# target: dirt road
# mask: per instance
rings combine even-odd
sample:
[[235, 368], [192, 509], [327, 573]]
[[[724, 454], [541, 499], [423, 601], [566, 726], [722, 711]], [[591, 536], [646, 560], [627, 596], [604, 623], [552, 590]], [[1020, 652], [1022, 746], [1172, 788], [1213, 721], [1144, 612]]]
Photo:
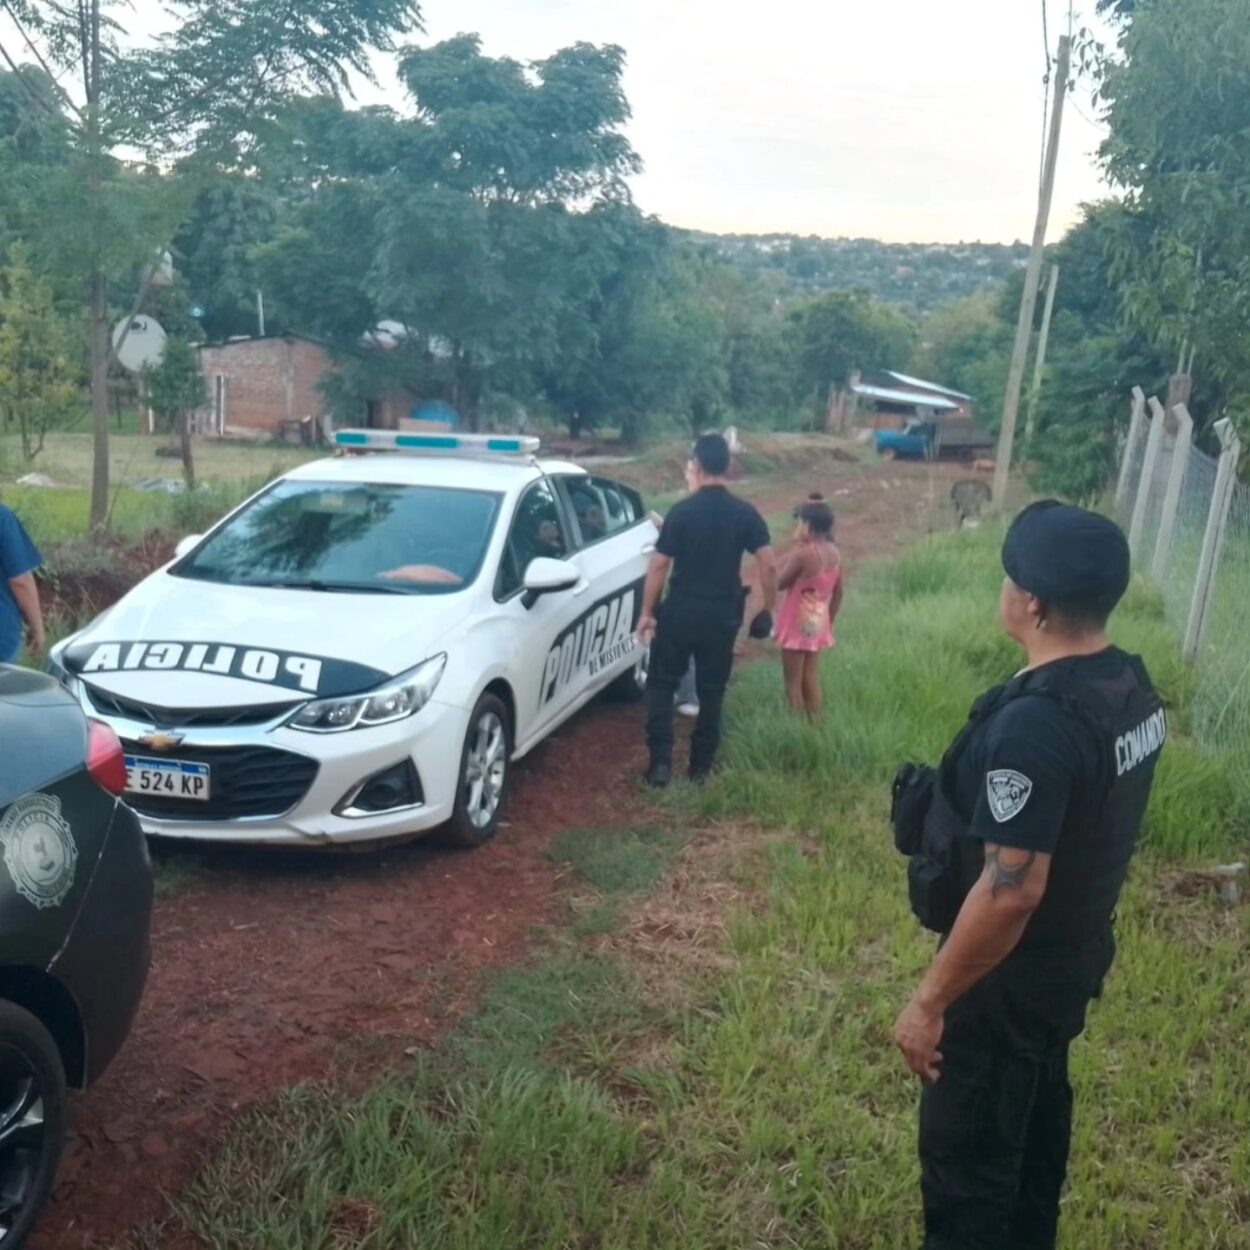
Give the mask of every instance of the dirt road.
[[[493, 844], [475, 853], [442, 852], [418, 843], [371, 856], [259, 853], [223, 850], [162, 852], [166, 865], [181, 881], [157, 906], [151, 980], [134, 1034], [102, 1085], [74, 1104], [74, 1126], [53, 1205], [34, 1244], [40, 1250], [104, 1246], [162, 1211], [164, 1196], [185, 1181], [233, 1114], [297, 1082], [334, 1075], [352, 1083], [399, 1061], [412, 1047], [430, 1045], [473, 1004], [489, 971], [523, 958], [533, 927], [553, 918], [557, 897], [556, 870], [547, 853], [553, 838], [569, 828], [618, 828], [647, 818], [646, 799], [637, 782], [644, 760], [638, 709], [597, 705], [584, 712], [519, 767], [507, 826]], [[888, 474], [825, 486], [840, 519], [840, 537], [850, 570], [867, 554], [886, 552], [927, 527], [940, 512], [955, 470], [914, 469], [899, 465]], [[795, 499], [772, 482], [748, 491], [767, 514], [778, 514]]]

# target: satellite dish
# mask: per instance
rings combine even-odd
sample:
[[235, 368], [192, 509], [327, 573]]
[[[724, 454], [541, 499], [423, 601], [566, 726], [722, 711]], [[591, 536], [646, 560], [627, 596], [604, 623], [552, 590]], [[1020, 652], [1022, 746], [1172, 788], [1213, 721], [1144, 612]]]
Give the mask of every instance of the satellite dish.
[[128, 320], [124, 319], [114, 327], [112, 339], [118, 362], [129, 371], [136, 372], [159, 365], [163, 357], [166, 335], [160, 324], [150, 317], [140, 315]]

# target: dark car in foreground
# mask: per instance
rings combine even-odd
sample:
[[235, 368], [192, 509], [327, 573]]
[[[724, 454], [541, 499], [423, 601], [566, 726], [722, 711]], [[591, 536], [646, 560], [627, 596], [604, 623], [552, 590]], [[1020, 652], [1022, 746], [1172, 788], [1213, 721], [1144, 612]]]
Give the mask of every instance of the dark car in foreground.
[[53, 679], [31, 671], [0, 665], [0, 1250], [13, 1250], [24, 1242], [54, 1182], [67, 1122], [67, 1087], [85, 1088], [99, 1077], [123, 1045], [141, 998], [148, 968], [153, 882], [146, 844], [134, 815], [118, 799], [127, 782], [122, 748], [110, 728], [85, 719], [76, 701]]

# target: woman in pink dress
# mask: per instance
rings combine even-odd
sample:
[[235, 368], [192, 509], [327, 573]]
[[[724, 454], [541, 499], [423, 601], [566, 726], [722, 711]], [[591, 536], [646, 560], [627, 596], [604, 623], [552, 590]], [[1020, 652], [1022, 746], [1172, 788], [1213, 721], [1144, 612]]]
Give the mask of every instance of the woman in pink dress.
[[843, 586], [841, 555], [833, 540], [834, 514], [825, 502], [810, 499], [796, 510], [795, 546], [784, 563], [778, 585], [785, 595], [776, 622], [775, 636], [782, 650], [785, 682], [790, 708], [815, 720], [821, 716], [823, 704], [820, 680], [820, 655], [834, 645], [833, 624], [842, 602]]

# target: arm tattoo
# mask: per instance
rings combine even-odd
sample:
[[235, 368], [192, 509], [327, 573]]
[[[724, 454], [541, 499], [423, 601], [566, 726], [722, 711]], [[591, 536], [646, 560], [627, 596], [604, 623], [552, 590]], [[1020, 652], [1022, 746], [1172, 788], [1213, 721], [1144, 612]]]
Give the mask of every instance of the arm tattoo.
[[[997, 899], [1000, 893], [1007, 890], [1019, 890], [1023, 888], [1026, 880], [1037, 859], [1037, 852], [1021, 852], [995, 845], [986, 847], [985, 855], [986, 871], [990, 880], [992, 897]], [[1017, 861], [1013, 858], [1008, 858], [1004, 863], [1004, 857], [1014, 857], [1020, 855], [1025, 855], [1022, 860]]]

